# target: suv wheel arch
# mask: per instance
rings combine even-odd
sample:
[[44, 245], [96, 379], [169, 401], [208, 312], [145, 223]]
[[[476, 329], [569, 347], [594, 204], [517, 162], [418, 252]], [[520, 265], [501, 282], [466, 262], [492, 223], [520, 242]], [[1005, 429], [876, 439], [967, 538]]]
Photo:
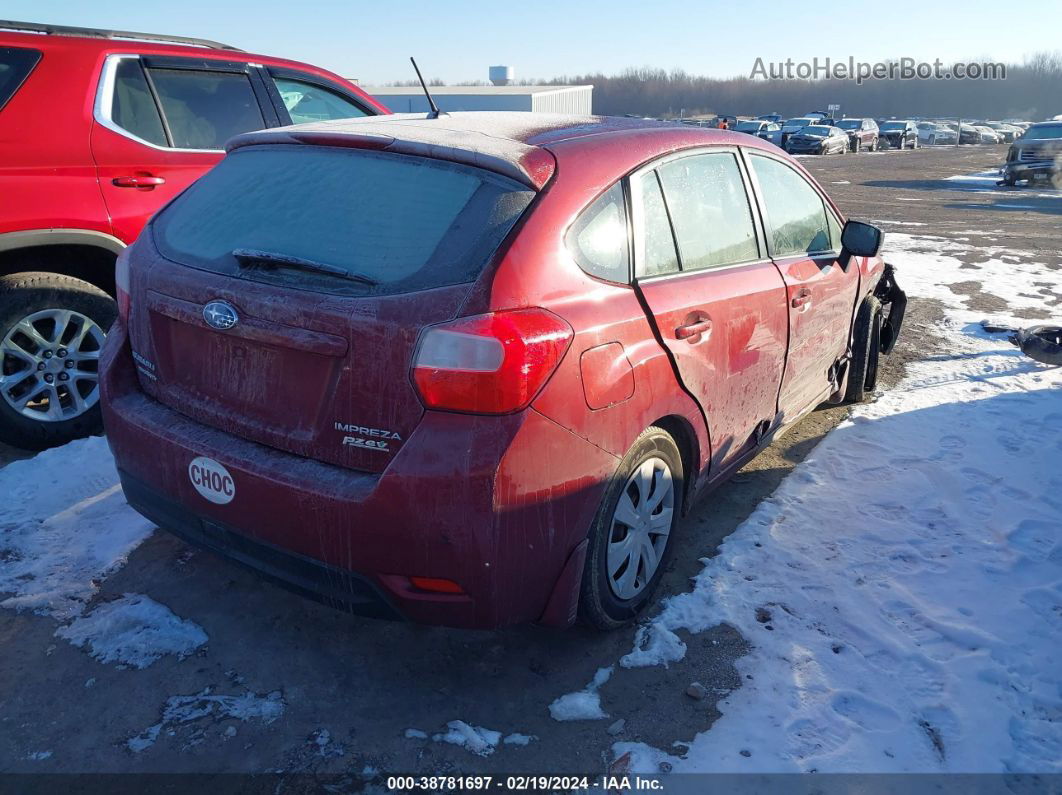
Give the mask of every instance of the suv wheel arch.
[[113, 298], [115, 294], [114, 277], [114, 264], [117, 256], [126, 246], [119, 239], [107, 234], [90, 230], [32, 230], [0, 234], [0, 276], [24, 272], [50, 272], [79, 279], [95, 286]]

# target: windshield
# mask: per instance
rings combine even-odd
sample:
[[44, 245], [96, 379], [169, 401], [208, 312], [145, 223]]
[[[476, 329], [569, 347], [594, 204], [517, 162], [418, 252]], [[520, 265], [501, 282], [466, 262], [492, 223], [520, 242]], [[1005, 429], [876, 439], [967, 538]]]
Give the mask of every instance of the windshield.
[[809, 126], [800, 131], [802, 135], [808, 135], [818, 137], [827, 137], [830, 133], [831, 128], [824, 126]]
[[744, 121], [738, 123], [735, 128], [737, 131], [750, 131], [754, 132], [759, 130], [762, 126], [762, 122], [756, 122]]
[[[439, 160], [352, 149], [305, 146], [272, 146], [237, 149], [172, 203], [153, 223], [156, 245], [165, 257], [192, 266], [249, 279], [326, 292], [398, 293], [473, 281], [533, 198], [533, 190], [486, 171]], [[276, 259], [256, 267], [242, 267], [235, 254], [243, 250], [266, 253]], [[290, 264], [295, 259], [327, 267], [309, 270]], [[361, 278], [360, 283], [339, 277], [336, 270]]]
[[887, 131], [902, 130], [906, 128], [906, 122], [886, 122], [882, 124], [881, 129]]
[[1062, 125], [1045, 126], [1041, 127], [1034, 125], [1027, 130], [1023, 137], [1025, 140], [1036, 139], [1062, 139]]
[[862, 122], [858, 118], [853, 120], [841, 120], [836, 126], [845, 130], [851, 130], [860, 129]]
[[802, 118], [797, 118], [785, 122], [785, 126], [790, 127], [805, 127], [814, 124], [818, 119]]

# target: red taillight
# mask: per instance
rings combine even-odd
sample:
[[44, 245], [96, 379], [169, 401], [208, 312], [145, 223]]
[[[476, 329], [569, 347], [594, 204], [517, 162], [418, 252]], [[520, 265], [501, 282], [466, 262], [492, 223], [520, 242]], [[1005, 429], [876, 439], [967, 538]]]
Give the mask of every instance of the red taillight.
[[119, 317], [124, 321], [128, 319], [131, 307], [130, 281], [129, 250], [125, 249], [118, 255], [115, 266], [115, 283]]
[[475, 413], [502, 414], [520, 410], [528, 405], [552, 374], [569, 346], [573, 333], [571, 327], [560, 318], [540, 307], [472, 316], [429, 328], [420, 341], [413, 361], [413, 378], [424, 404], [430, 408]]
[[450, 594], [464, 594], [462, 587], [450, 579], [412, 576], [408, 578], [412, 585], [421, 590], [439, 593]]

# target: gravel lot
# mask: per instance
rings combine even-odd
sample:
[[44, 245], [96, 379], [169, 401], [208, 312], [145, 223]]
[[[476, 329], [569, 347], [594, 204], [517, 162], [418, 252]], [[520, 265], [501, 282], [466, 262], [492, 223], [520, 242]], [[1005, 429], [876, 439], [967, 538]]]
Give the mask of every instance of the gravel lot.
[[[720, 696], [742, 684], [732, 664], [746, 649], [745, 639], [725, 625], [687, 639], [690, 652], [671, 668], [618, 669], [601, 690], [601, 705], [613, 720], [558, 724], [549, 716], [548, 705], [563, 694], [582, 689], [600, 667], [610, 665], [631, 649], [634, 629], [603, 635], [578, 627], [563, 633], [529, 627], [486, 633], [429, 628], [355, 618], [291, 594], [159, 532], [134, 551], [126, 566], [103, 583], [100, 602], [128, 593], [145, 594], [205, 629], [210, 641], [186, 660], [166, 656], [143, 671], [102, 664], [55, 635], [57, 622], [33, 613], [0, 612], [0, 772], [239, 772], [344, 773], [366, 782], [389, 772], [602, 772], [611, 760], [610, 745], [617, 740], [643, 741], [661, 749], [712, 725]], [[802, 160], [850, 217], [873, 220], [889, 231], [940, 236], [986, 248], [1010, 246], [1035, 253], [1047, 263], [1043, 282], [1058, 284], [1062, 267], [1058, 231], [1062, 216], [1062, 197], [1037, 189], [997, 189], [990, 180], [949, 180], [985, 171], [1001, 163], [1005, 147], [965, 147], [810, 158]], [[699, 506], [683, 521], [662, 594], [680, 593], [717, 547], [846, 414], [844, 408], [818, 410]], [[220, 711], [185, 721], [165, 720], [167, 698], [201, 693], [209, 687], [212, 694], [280, 693], [285, 710], [272, 722], [224, 717]], [[437, 734], [455, 719], [492, 730], [535, 736], [529, 745], [502, 745], [488, 757], [474, 756], [466, 748], [404, 736], [408, 728]], [[887, 363], [884, 386], [896, 380], [905, 362], [934, 352], [930, 325], [939, 314], [933, 304], [912, 304], [899, 347]], [[158, 741], [136, 753], [126, 742], [162, 720]], [[707, 696], [698, 702], [684, 693], [693, 680], [705, 684]], [[970, 282], [962, 287], [974, 294], [979, 285], [973, 256]], [[0, 466], [22, 455], [0, 448]], [[619, 732], [607, 731], [618, 718], [626, 721]]]

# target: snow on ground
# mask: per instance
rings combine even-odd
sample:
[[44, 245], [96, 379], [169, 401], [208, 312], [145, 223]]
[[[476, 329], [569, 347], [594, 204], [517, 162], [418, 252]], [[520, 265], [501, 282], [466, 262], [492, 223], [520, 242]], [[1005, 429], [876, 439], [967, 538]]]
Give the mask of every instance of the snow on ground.
[[[447, 723], [447, 731], [431, 735], [431, 741], [456, 745], [480, 756], [488, 756], [494, 752], [499, 745], [527, 746], [538, 737], [516, 732], [503, 736], [502, 732], [471, 725], [461, 720], [454, 720]], [[429, 735], [422, 730], [410, 728], [405, 730], [404, 735], [405, 739], [428, 739]]]
[[0, 594], [9, 594], [0, 603], [2, 607], [20, 610], [28, 609], [63, 620], [78, 616], [98, 589], [99, 582], [123, 565], [128, 555], [152, 533], [153, 525], [126, 505], [106, 440], [95, 436], [43, 452], [30, 459], [12, 462], [0, 470], [0, 495], [4, 495], [4, 512], [0, 520]]
[[171, 696], [164, 705], [161, 720], [125, 742], [127, 746], [133, 753], [139, 753], [152, 746], [161, 734], [176, 735], [178, 728], [209, 718], [216, 722], [226, 719], [249, 720], [253, 718], [270, 725], [284, 713], [285, 704], [281, 691], [274, 691], [262, 696], [249, 691], [239, 695], [214, 695], [209, 687], [196, 694]]
[[182, 659], [207, 642], [208, 636], [196, 623], [179, 618], [167, 607], [145, 596], [127, 593], [119, 599], [101, 604], [88, 613], [75, 619], [71, 624], [59, 628], [55, 634], [70, 641], [75, 646], [88, 648], [90, 655], [102, 663], [116, 663], [142, 669], [169, 653]]
[[608, 681], [614, 670], [614, 666], [600, 668], [585, 689], [563, 695], [550, 704], [549, 710], [552, 717], [558, 721], [589, 720], [605, 719], [610, 716], [602, 710], [598, 689]]
[[[1062, 772], [1062, 470], [1062, 370], [1030, 361], [1000, 335], [986, 335], [976, 323], [984, 316], [947, 285], [978, 280], [982, 292], [1006, 299], [1018, 325], [1024, 308], [1059, 309], [1062, 279], [1021, 252], [970, 247], [936, 238], [888, 234], [885, 251], [912, 299], [933, 298], [943, 302], [947, 317], [937, 330], [945, 350], [911, 366], [904, 381], [837, 427], [723, 545], [696, 579], [692, 592], [668, 599], [660, 615], [640, 631], [622, 666], [666, 664], [686, 654], [677, 629], [698, 632], [723, 622], [733, 625], [751, 642], [752, 652], [737, 663], [744, 683], [718, 705], [723, 717], [691, 741], [681, 757], [639, 743], [616, 743], [614, 754], [630, 753], [633, 772], [656, 772], [665, 760], [675, 772], [705, 771], [936, 772]], [[976, 266], [963, 269], [959, 254]]]

